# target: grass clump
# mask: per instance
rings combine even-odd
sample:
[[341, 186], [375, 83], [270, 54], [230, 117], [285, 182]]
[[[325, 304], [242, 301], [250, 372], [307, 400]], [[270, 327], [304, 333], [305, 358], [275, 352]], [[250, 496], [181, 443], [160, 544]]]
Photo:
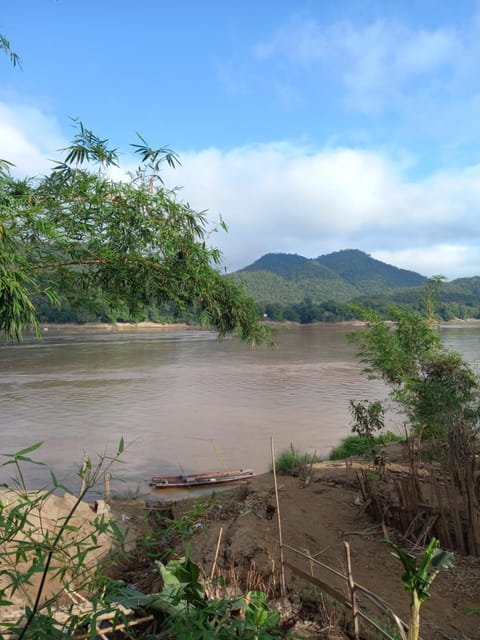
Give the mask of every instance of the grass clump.
[[283, 475], [297, 475], [300, 470], [311, 464], [321, 461], [321, 458], [314, 453], [312, 454], [300, 451], [292, 446], [291, 447], [280, 452], [275, 461], [275, 469], [278, 474]]
[[356, 435], [349, 436], [343, 439], [340, 444], [332, 450], [329, 456], [329, 460], [340, 460], [352, 457], [362, 457], [369, 458], [372, 451], [376, 451], [384, 445], [391, 442], [398, 442], [403, 441], [402, 437], [388, 430], [386, 433], [375, 437], [370, 440], [364, 436]]

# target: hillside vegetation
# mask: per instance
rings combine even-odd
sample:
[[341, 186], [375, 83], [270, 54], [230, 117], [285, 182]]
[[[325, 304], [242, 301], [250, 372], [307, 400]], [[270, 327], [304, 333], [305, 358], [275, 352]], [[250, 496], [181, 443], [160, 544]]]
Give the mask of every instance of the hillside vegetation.
[[[382, 262], [359, 250], [347, 249], [310, 259], [294, 254], [270, 253], [244, 268], [227, 276], [243, 288], [257, 303], [260, 313], [274, 320], [287, 320], [303, 322], [343, 320], [352, 319], [355, 315], [352, 305], [368, 306], [387, 316], [389, 307], [397, 305], [416, 310], [422, 310], [424, 301], [426, 277], [413, 271], [399, 268]], [[438, 299], [438, 312], [443, 320], [480, 317], [480, 277], [464, 278], [441, 284]]]
[[[259, 315], [277, 321], [313, 322], [350, 320], [356, 317], [355, 305], [365, 306], [376, 310], [385, 317], [390, 317], [390, 307], [397, 306], [423, 312], [427, 278], [421, 274], [384, 263], [359, 250], [348, 249], [310, 259], [296, 254], [269, 253], [244, 268], [225, 277], [241, 287], [256, 303]], [[145, 306], [132, 317], [128, 309], [116, 308], [113, 312], [99, 290], [94, 305], [73, 304], [68, 300], [62, 301], [60, 308], [54, 305], [44, 296], [36, 296], [35, 301], [41, 322], [133, 321], [179, 322], [202, 323], [202, 317], [195, 308], [181, 308], [171, 303], [160, 304], [153, 302]], [[438, 293], [438, 314], [442, 320], [480, 318], [480, 276], [475, 276], [442, 283]]]

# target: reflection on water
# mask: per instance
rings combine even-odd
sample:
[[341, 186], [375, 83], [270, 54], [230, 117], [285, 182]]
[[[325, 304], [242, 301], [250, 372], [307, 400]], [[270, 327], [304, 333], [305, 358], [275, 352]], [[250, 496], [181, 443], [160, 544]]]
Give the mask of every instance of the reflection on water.
[[[86, 448], [92, 455], [113, 452], [122, 435], [126, 442], [125, 464], [115, 472], [125, 480], [125, 490], [144, 490], [151, 475], [206, 470], [220, 467], [253, 467], [261, 472], [269, 467], [269, 436], [274, 435], [276, 449], [281, 450], [293, 443], [296, 447], [324, 455], [349, 432], [348, 400], [353, 399], [386, 398], [387, 392], [381, 383], [366, 380], [355, 358], [355, 347], [345, 339], [351, 328], [335, 324], [282, 328], [277, 336], [278, 349], [263, 347], [254, 350], [233, 340], [218, 341], [214, 333], [195, 330], [67, 335], [47, 334], [42, 342], [32, 340], [19, 345], [1, 346], [0, 379], [2, 452], [12, 452], [42, 440], [46, 443], [37, 455], [70, 483], [75, 483], [75, 472]], [[448, 345], [460, 351], [477, 367], [480, 361], [479, 330], [475, 325], [442, 329], [442, 336]], [[34, 483], [49, 477], [42, 467], [32, 467], [26, 474]], [[400, 417], [392, 415], [393, 426], [401, 426]], [[10, 467], [0, 471], [0, 481], [11, 471]]]

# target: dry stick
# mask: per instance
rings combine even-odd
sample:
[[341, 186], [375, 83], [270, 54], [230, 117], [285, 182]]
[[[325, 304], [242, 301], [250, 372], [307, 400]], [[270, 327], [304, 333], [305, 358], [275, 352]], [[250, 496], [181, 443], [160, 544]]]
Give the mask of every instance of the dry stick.
[[308, 548], [306, 548], [305, 551], [306, 553], [309, 557], [309, 561], [310, 575], [313, 576], [314, 574], [314, 568], [313, 561], [312, 563], [313, 558]]
[[[107, 628], [99, 630], [97, 628], [97, 633], [106, 634], [111, 633], [115, 631], [120, 631], [127, 630], [132, 627], [141, 624], [154, 621], [154, 615], [150, 615], [142, 618], [135, 619], [119, 625], [111, 626]], [[81, 635], [76, 634], [72, 637], [76, 640], [87, 640], [91, 638], [91, 631], [86, 632], [79, 634]]]
[[110, 476], [111, 475], [107, 471], [104, 475], [105, 496], [106, 501], [109, 502], [111, 498]]
[[356, 593], [356, 586], [353, 577], [351, 564], [350, 547], [349, 543], [346, 541], [344, 541], [344, 545], [346, 554], [347, 574], [348, 580], [348, 584], [351, 602], [353, 623], [354, 631], [354, 636], [355, 640], [359, 640], [360, 636], [358, 615], [358, 611]]
[[[356, 590], [361, 592], [374, 604], [382, 611], [393, 619], [398, 627], [400, 636], [403, 640], [407, 640], [403, 629], [408, 629], [408, 625], [398, 617], [383, 599], [356, 582]], [[300, 570], [290, 563], [286, 562], [284, 563], [295, 573], [307, 581], [320, 587], [350, 609], [352, 604], [346, 600], [344, 596], [335, 590], [326, 583]], [[340, 578], [344, 581], [348, 580], [347, 576], [326, 564], [316, 559], [315, 556], [309, 556], [300, 550], [285, 544], [283, 546], [299, 556], [308, 559], [314, 564], [323, 568]], [[381, 630], [373, 621], [360, 611], [359, 614], [377, 628]], [[392, 637], [385, 633], [383, 633], [388, 637]]]
[[219, 531], [215, 554], [210, 574], [210, 580], [213, 580], [220, 548], [221, 541], [223, 532], [223, 527], [221, 527]]
[[301, 551], [293, 547], [292, 547], [287, 544], [283, 544], [283, 547], [290, 550], [300, 556], [329, 571], [333, 574], [346, 581], [345, 575], [322, 562], [317, 560], [315, 556], [308, 555]]
[[276, 472], [275, 461], [274, 443], [273, 436], [271, 436], [271, 449], [272, 465], [274, 484], [277, 519], [279, 538], [281, 573], [281, 596], [285, 598], [286, 592], [284, 559], [283, 548], [283, 540], [281, 519], [278, 489]]
[[81, 471], [81, 479], [82, 477], [81, 488], [80, 493], [83, 494], [85, 490], [86, 486], [86, 476], [88, 461], [88, 455], [86, 451], [84, 451], [84, 453]]

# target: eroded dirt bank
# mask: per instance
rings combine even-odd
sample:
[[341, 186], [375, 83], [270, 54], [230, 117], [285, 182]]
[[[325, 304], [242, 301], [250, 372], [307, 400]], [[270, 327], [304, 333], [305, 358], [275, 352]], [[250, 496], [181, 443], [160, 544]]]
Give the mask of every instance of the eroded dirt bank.
[[[390, 547], [384, 542], [381, 527], [367, 515], [356, 481], [355, 467], [347, 467], [344, 462], [326, 462], [315, 466], [308, 484], [297, 478], [279, 476], [279, 495], [283, 540], [285, 544], [308, 554], [340, 572], [345, 570], [344, 540], [350, 542], [353, 576], [356, 581], [387, 601], [398, 615], [407, 621], [409, 596], [404, 590], [400, 577], [402, 570], [399, 561], [392, 556]], [[240, 587], [270, 589], [279, 582], [279, 560], [278, 529], [272, 475], [268, 474], [254, 479], [230, 492], [220, 494], [204, 507], [202, 514], [188, 520], [193, 532], [191, 539], [193, 559], [199, 563], [206, 576], [210, 575], [221, 528], [222, 533], [218, 557], [215, 564], [215, 575], [224, 575], [229, 581], [238, 582]], [[480, 640], [480, 558], [464, 557], [455, 554], [455, 567], [439, 575], [431, 589], [432, 596], [422, 607], [422, 635], [425, 640]], [[286, 569], [287, 590], [297, 604], [299, 595], [308, 602], [309, 615], [314, 618], [316, 608], [325, 610], [322, 622], [325, 628], [325, 613], [330, 605], [330, 623], [341, 622], [341, 615], [316, 587], [301, 580]], [[285, 549], [285, 559], [307, 573], [311, 571], [310, 562]], [[315, 569], [315, 575], [337, 589], [345, 590], [343, 583], [323, 569]], [[130, 526], [142, 528], [142, 516], [135, 506], [128, 512]], [[191, 503], [173, 505], [172, 514], [178, 518], [191, 508]], [[131, 573], [126, 578], [148, 584], [149, 580], [143, 569], [143, 577]], [[381, 616], [371, 611], [384, 627], [392, 626]], [[318, 635], [321, 625], [317, 625], [312, 637], [328, 637]], [[410, 547], [403, 541], [406, 548], [415, 553], [422, 550]], [[115, 509], [122, 511], [121, 503]], [[302, 617], [306, 614], [303, 606]]]

